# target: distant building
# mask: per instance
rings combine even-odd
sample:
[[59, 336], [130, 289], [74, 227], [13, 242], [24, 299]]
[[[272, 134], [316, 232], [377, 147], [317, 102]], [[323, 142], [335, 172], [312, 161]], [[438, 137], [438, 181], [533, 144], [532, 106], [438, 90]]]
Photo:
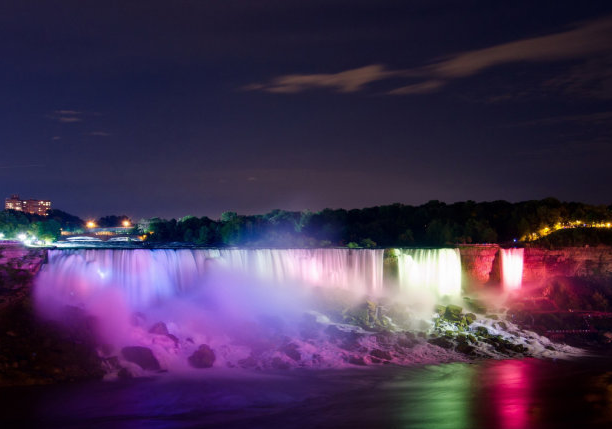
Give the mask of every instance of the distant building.
[[51, 210], [51, 201], [47, 200], [38, 200], [32, 199], [24, 200], [20, 199], [19, 195], [12, 195], [11, 197], [5, 199], [5, 210], [14, 210], [34, 214], [45, 216], [47, 215], [47, 210]]

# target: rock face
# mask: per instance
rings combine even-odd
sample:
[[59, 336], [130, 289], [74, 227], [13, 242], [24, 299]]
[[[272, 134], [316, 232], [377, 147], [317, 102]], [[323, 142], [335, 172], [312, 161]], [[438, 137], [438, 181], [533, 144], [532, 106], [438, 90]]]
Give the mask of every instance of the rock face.
[[193, 353], [188, 359], [190, 365], [195, 368], [208, 368], [212, 367], [216, 359], [214, 352], [208, 345], [204, 344], [199, 346], [198, 350]]
[[600, 279], [612, 279], [612, 247], [600, 246], [596, 247], [576, 247], [552, 250], [537, 248], [525, 248], [524, 259], [523, 282], [535, 282], [554, 277], [572, 277], [587, 278], [595, 280]]
[[[586, 247], [571, 247], [550, 250], [542, 248], [526, 247], [524, 251], [523, 283], [540, 284], [554, 277], [577, 277], [596, 281], [603, 280], [612, 280], [612, 247], [604, 246]], [[460, 246], [461, 259], [464, 285], [477, 290], [489, 284], [494, 285], [500, 283], [499, 245], [475, 245], [473, 246]]]
[[66, 307], [62, 322], [67, 322], [68, 328], [58, 321], [45, 321], [35, 315], [31, 295], [33, 275], [44, 259], [44, 250], [31, 251], [14, 246], [2, 246], [0, 250], [0, 386], [30, 385], [101, 379], [105, 375], [104, 363], [97, 353], [98, 346], [94, 335], [95, 321], [77, 308]]
[[499, 249], [499, 245], [465, 245], [459, 247], [461, 258], [462, 271], [464, 284], [469, 284], [478, 289], [482, 287], [489, 282], [499, 281], [499, 273], [498, 264], [493, 264], [498, 257]]
[[160, 369], [159, 363], [155, 357], [150, 349], [146, 347], [136, 346], [131, 346], [129, 347], [124, 347], [121, 351], [123, 356], [127, 361], [132, 362], [138, 365], [142, 368], [146, 370], [151, 370], [155, 371]]

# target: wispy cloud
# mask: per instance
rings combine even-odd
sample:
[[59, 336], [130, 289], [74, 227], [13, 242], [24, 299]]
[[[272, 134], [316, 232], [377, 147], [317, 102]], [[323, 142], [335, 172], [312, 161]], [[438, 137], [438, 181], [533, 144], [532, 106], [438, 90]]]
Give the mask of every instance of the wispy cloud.
[[58, 117], [57, 120], [62, 123], [68, 123], [81, 122], [82, 120], [81, 118], [72, 116], [73, 117], [62, 116], [60, 117]]
[[48, 116], [56, 120], [61, 123], [72, 123], [81, 122], [84, 112], [76, 110], [66, 109], [60, 109], [54, 111]]
[[527, 62], [538, 63], [597, 58], [612, 53], [612, 16], [580, 24], [569, 30], [543, 36], [523, 39], [486, 48], [464, 52], [448, 56], [424, 66], [406, 70], [397, 70], [387, 69], [384, 65], [376, 64], [334, 73], [298, 74], [279, 76], [265, 83], [256, 83], [243, 87], [244, 90], [256, 90], [269, 92], [290, 94], [318, 88], [330, 89], [346, 93], [356, 92], [364, 89], [368, 84], [393, 78], [401, 78], [412, 81], [407, 85], [390, 90], [387, 94], [398, 95], [424, 94], [436, 91], [455, 80], [472, 76], [494, 67], [512, 63]]
[[401, 75], [405, 72], [399, 71], [388, 70], [382, 65], [376, 64], [335, 73], [323, 74], [297, 74], [281, 76], [273, 79], [267, 83], [259, 83], [253, 84], [243, 87], [244, 90], [260, 90], [273, 93], [296, 93], [315, 88], [324, 88], [336, 90], [337, 92], [349, 93], [358, 91], [364, 88], [369, 83], [382, 80]]
[[81, 115], [83, 112], [75, 110], [56, 110], [54, 113], [58, 115], [73, 115], [71, 116], [77, 115]]

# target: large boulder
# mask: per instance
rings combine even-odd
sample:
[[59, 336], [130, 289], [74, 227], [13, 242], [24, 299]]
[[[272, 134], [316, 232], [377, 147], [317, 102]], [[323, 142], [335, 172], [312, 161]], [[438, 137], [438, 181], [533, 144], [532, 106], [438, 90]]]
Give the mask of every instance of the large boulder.
[[216, 359], [214, 351], [206, 344], [202, 344], [188, 359], [190, 365], [195, 368], [208, 368], [212, 367]]
[[444, 315], [444, 318], [450, 321], [461, 321], [462, 307], [450, 304], [446, 307]]
[[131, 346], [125, 347], [121, 350], [121, 352], [124, 358], [128, 361], [134, 363], [138, 365], [142, 368], [146, 370], [154, 370], [152, 371], [160, 370], [160, 366], [158, 361], [155, 357], [150, 349], [146, 347], [138, 346]]
[[149, 329], [149, 333], [155, 334], [158, 335], [168, 335], [169, 333], [168, 329], [165, 323], [163, 322], [157, 322]]
[[379, 349], [374, 349], [370, 351], [370, 355], [382, 360], [392, 360], [392, 355], [387, 351], [386, 351]]
[[299, 351], [298, 350], [299, 346], [294, 343], [290, 343], [280, 348], [282, 349], [279, 349], [286, 355], [290, 358], [295, 361], [299, 361], [301, 359], [301, 355]]

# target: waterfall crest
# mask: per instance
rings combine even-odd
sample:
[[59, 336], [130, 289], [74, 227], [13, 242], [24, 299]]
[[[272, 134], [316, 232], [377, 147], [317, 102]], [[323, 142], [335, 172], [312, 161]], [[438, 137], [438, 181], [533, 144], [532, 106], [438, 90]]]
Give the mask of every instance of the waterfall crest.
[[343, 288], [357, 293], [380, 294], [383, 289], [383, 250], [357, 249], [148, 249], [123, 250], [119, 249], [102, 249], [98, 250], [49, 250], [48, 263], [40, 273], [38, 281], [50, 295], [61, 295], [71, 297], [75, 302], [99, 290], [114, 288], [120, 290], [130, 304], [142, 306], [204, 286], [210, 269], [216, 267], [280, 285], [300, 284], [310, 286]]

